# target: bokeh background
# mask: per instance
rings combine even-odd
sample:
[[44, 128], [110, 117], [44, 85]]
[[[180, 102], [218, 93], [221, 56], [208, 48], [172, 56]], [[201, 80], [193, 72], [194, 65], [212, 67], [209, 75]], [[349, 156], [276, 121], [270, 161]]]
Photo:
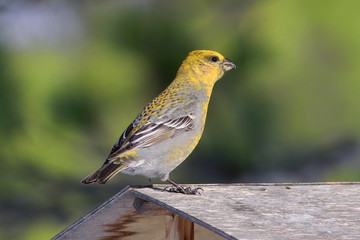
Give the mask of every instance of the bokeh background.
[[171, 82], [181, 62], [192, 49], [210, 49], [218, 51], [236, 63], [237, 69], [229, 72], [216, 84], [210, 105], [207, 124], [202, 140], [191, 156], [172, 173], [172, 178], [179, 183], [290, 182], [327, 181], [360, 181], [360, 159], [358, 143], [360, 135], [360, 1], [291, 1], [285, 0], [165, 1], [146, 0], [110, 1], [0, 0], [0, 239], [20, 239], [29, 240], [48, 239], [129, 184], [149, 184], [148, 179], [120, 174], [105, 186], [79, 184], [82, 178], [98, 168], [121, 133], [145, 105]]

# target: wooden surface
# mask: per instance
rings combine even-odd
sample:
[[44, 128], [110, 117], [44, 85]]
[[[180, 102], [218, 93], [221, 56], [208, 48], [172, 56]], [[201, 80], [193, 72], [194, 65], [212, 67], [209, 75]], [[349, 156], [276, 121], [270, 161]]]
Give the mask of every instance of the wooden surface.
[[[228, 239], [360, 239], [360, 183], [354, 183], [310, 183], [308, 184], [253, 184], [217, 185], [197, 185], [193, 187], [202, 187], [204, 191], [201, 196], [190, 196], [179, 194], [174, 194], [148, 188], [134, 189], [134, 194], [141, 198], [151, 202], [207, 228]], [[164, 186], [154, 186], [160, 188]]]
[[[119, 239], [124, 240], [141, 240], [148, 239], [155, 240], [159, 239], [164, 240], [166, 236], [174, 236], [173, 233], [180, 231], [189, 235], [178, 235], [180, 238], [190, 236], [189, 240], [195, 235], [197, 240], [217, 240], [224, 239], [207, 229], [189, 221], [159, 206], [136, 197], [131, 188], [127, 187], [97, 208], [68, 227], [53, 238], [53, 240], [115, 240]], [[174, 216], [174, 221], [169, 221], [168, 216]], [[178, 225], [179, 219], [184, 220]], [[176, 229], [171, 227], [176, 225]], [[181, 223], [185, 223], [185, 228], [183, 228], [184, 224]]]
[[[54, 240], [97, 239], [107, 240], [116, 239], [165, 239], [165, 234], [169, 234], [169, 226], [173, 225], [190, 232], [188, 227], [184, 228], [184, 224], [179, 224], [178, 219], [186, 218], [185, 225], [189, 225], [187, 220], [195, 223], [195, 239], [219, 239], [223, 237], [227, 239], [360, 239], [360, 183], [311, 183], [307, 184], [239, 184], [207, 185], [189, 185], [203, 188], [203, 195], [187, 195], [165, 192], [161, 190], [167, 185], [156, 185], [152, 188], [126, 188], [89, 214], [78, 221], [53, 238]], [[181, 218], [175, 218], [176, 214]], [[175, 219], [169, 219], [172, 215]]]
[[194, 222], [191, 221], [179, 216], [180, 215], [173, 214], [171, 215], [167, 215], [166, 218], [165, 240], [194, 240]]

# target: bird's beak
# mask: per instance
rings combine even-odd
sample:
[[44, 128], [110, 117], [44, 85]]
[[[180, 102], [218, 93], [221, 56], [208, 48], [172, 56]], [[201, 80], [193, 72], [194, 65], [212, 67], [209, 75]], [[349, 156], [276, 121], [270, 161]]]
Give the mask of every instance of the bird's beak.
[[231, 61], [227, 59], [225, 59], [222, 64], [222, 67], [224, 71], [228, 71], [232, 69], [236, 68], [236, 65]]

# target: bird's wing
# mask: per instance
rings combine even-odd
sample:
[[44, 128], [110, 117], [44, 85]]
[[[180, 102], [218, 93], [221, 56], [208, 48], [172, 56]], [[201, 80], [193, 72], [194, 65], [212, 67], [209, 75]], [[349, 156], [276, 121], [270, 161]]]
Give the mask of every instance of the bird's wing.
[[133, 150], [137, 148], [145, 148], [161, 142], [169, 138], [172, 138], [184, 131], [188, 131], [194, 128], [194, 114], [189, 114], [189, 115], [175, 119], [171, 119], [154, 123], [152, 122], [145, 123], [142, 127], [134, 131], [134, 125], [130, 124], [128, 128], [124, 132], [121, 136], [118, 141], [113, 147], [107, 159], [110, 160], [114, 159], [118, 156]]
[[122, 134], [119, 138], [117, 142], [114, 144], [109, 154], [108, 158], [120, 150], [129, 137], [131, 133], [132, 132], [133, 132], [135, 125], [134, 127], [134, 123], [131, 123]]

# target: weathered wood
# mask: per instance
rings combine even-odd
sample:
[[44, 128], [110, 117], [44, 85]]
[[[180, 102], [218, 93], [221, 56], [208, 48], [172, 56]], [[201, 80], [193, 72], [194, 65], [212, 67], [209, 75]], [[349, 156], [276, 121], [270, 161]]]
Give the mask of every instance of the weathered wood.
[[[255, 184], [191, 185], [191, 187], [200, 187], [204, 190], [201, 195], [188, 195], [172, 193], [162, 191], [165, 185], [156, 185], [152, 188], [127, 188], [53, 238], [54, 240], [97, 239], [107, 240], [118, 239], [134, 240], [139, 239], [162, 239], [176, 232], [194, 232], [195, 239], [218, 239], [222, 237], [228, 239], [283, 239], [287, 240], [304, 239], [359, 239], [360, 233], [360, 183], [309, 183], [305, 184]], [[192, 230], [188, 226], [190, 221], [194, 223]], [[184, 224], [178, 219], [186, 219]], [[176, 216], [171, 220], [169, 214]]]
[[165, 239], [168, 240], [194, 240], [194, 224], [193, 222], [186, 219], [175, 214], [170, 215], [166, 216], [166, 222]]
[[360, 233], [360, 183], [309, 183], [307, 184], [255, 184], [207, 185], [191, 185], [191, 187], [203, 187], [203, 193], [199, 196], [168, 193], [160, 191], [164, 186], [156, 186], [159, 190], [147, 188], [133, 190], [135, 195], [192, 221], [228, 239], [359, 239]]

